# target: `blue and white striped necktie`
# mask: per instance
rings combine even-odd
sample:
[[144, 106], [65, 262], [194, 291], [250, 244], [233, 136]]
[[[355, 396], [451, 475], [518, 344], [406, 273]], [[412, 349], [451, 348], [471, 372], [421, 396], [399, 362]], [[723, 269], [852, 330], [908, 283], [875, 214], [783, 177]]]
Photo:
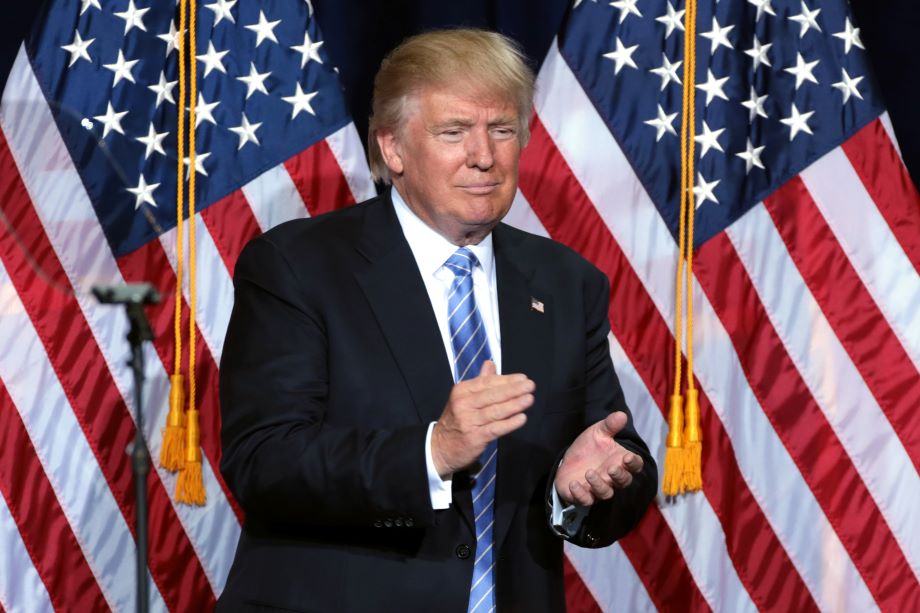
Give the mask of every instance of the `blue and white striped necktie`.
[[[444, 263], [455, 275], [448, 298], [449, 328], [454, 356], [455, 377], [457, 382], [478, 376], [483, 363], [491, 357], [486, 331], [474, 298], [472, 272], [478, 262], [474, 254], [466, 248], [460, 248]], [[497, 456], [497, 441], [491, 441], [480, 457], [480, 468], [473, 478], [472, 496], [476, 535], [475, 560], [468, 608], [468, 612], [486, 613], [495, 609], [494, 580], [493, 517]]]

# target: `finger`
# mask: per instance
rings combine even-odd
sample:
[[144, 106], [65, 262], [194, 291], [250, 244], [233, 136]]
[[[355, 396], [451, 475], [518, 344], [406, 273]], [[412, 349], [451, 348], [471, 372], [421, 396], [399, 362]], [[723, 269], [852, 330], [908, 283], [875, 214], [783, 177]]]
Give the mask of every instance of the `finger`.
[[644, 460], [637, 454], [633, 453], [629, 453], [624, 456], [623, 463], [626, 469], [633, 474], [637, 474], [642, 471], [644, 464]]
[[525, 411], [532, 406], [534, 402], [534, 398], [533, 394], [524, 394], [503, 402], [486, 406], [479, 409], [477, 416], [481, 424], [485, 424], [506, 419], [511, 416]]
[[[504, 378], [503, 376], [498, 374], [495, 362], [490, 359], [483, 362], [478, 375], [467, 380], [470, 385], [476, 386], [487, 385], [494, 381], [492, 380]], [[527, 378], [521, 374], [506, 375], [513, 378], [517, 376]]]
[[632, 482], [633, 478], [633, 474], [621, 466], [615, 465], [608, 468], [607, 473], [613, 482], [613, 486], [617, 489], [622, 489], [629, 486]]
[[495, 373], [494, 366], [490, 368], [483, 368], [478, 376], [465, 380], [459, 384], [472, 390], [479, 390], [497, 386], [509, 382], [521, 382], [530, 380], [524, 373], [499, 374]]
[[614, 489], [611, 483], [605, 480], [602, 474], [594, 470], [588, 470], [585, 474], [586, 480], [590, 486], [592, 495], [597, 499], [606, 500], [610, 498], [614, 495]]
[[535, 383], [524, 375], [493, 376], [489, 381], [484, 381], [481, 377], [469, 381], [470, 385], [466, 386], [467, 381], [457, 385], [465, 385], [462, 391], [467, 402], [474, 408], [479, 408], [490, 405], [501, 403], [526, 394], [532, 394], [535, 390]]
[[608, 415], [605, 419], [598, 423], [602, 433], [608, 436], [613, 437], [621, 431], [625, 426], [627, 422], [627, 418], [624, 412], [617, 411]]
[[523, 413], [518, 413], [503, 420], [491, 422], [481, 429], [485, 434], [486, 443], [499, 438], [524, 426], [527, 421], [527, 416]]
[[577, 481], [572, 481], [569, 485], [569, 489], [571, 498], [574, 502], [583, 506], [589, 506], [593, 504], [594, 499], [589, 490], [583, 485]]

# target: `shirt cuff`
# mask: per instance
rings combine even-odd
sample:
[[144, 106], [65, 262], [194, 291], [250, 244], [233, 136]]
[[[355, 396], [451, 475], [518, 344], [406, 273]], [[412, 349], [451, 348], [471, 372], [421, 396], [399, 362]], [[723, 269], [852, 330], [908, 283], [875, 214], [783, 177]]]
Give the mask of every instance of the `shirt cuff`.
[[590, 511], [590, 507], [578, 505], [571, 505], [564, 507], [554, 485], [551, 494], [552, 510], [551, 508], [552, 526], [557, 535], [568, 538], [574, 537], [578, 532], [585, 518]]
[[430, 498], [433, 510], [440, 510], [449, 508], [452, 501], [452, 479], [442, 480], [435, 467], [431, 449], [431, 440], [433, 429], [435, 422], [432, 422], [429, 426], [426, 437], [425, 444], [426, 465], [427, 469]]

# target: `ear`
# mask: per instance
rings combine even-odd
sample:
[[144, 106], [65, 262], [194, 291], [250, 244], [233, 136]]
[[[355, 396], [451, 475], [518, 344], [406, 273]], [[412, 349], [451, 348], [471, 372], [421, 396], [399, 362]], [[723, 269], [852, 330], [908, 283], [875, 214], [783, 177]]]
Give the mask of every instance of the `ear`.
[[390, 130], [380, 130], [375, 135], [376, 140], [384, 161], [387, 166], [393, 175], [402, 175], [404, 168], [404, 164], [401, 155], [401, 149], [397, 138], [394, 132]]

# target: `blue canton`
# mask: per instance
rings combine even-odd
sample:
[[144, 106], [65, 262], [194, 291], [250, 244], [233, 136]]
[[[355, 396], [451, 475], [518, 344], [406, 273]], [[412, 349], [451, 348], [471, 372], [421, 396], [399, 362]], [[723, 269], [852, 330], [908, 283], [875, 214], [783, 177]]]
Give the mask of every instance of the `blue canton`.
[[[845, 1], [735, 0], [698, 3], [695, 88], [696, 98], [696, 247], [721, 231], [805, 167], [840, 144], [883, 111], [882, 103], [870, 93], [870, 72], [862, 43]], [[684, 48], [684, 5], [663, 0], [618, 0], [609, 3], [577, 0], [559, 42], [560, 51], [623, 150], [675, 238], [678, 234], [682, 85], [681, 76]]]
[[[128, 253], [175, 226], [178, 102], [177, 2], [149, 0], [72, 0], [50, 3], [42, 28], [35, 31], [26, 49], [65, 142], [77, 166], [115, 255]], [[197, 196], [199, 211], [233, 192], [247, 182], [345, 126], [350, 120], [333, 66], [325, 54], [309, 3], [292, 0], [288, 2], [208, 0], [198, 2], [196, 65], [198, 69]]]

